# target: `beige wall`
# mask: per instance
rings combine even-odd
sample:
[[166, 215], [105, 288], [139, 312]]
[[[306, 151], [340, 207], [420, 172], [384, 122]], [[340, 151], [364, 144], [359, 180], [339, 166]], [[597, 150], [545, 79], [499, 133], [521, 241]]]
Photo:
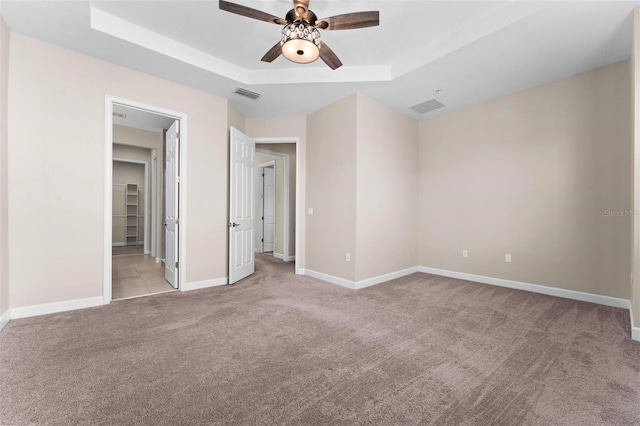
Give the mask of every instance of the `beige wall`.
[[[103, 288], [104, 246], [103, 237], [105, 154], [105, 98], [106, 94], [186, 113], [188, 117], [186, 251], [187, 282], [215, 279], [227, 276], [226, 234], [227, 210], [225, 199], [227, 188], [227, 123], [228, 103], [226, 99], [111, 64], [14, 33], [11, 38], [9, 97], [9, 152], [9, 178], [12, 183], [9, 200], [10, 297], [11, 307], [17, 307], [100, 296]], [[39, 259], [38, 268], [33, 268], [33, 258]], [[84, 194], [86, 199], [78, 203], [78, 194]], [[83, 160], [69, 162], [69, 157]]]
[[130, 183], [135, 184], [139, 187], [144, 187], [145, 183], [144, 166], [143, 164], [133, 163], [118, 161], [113, 161], [113, 184], [121, 184], [125, 185]]
[[9, 87], [8, 84], [10, 33], [6, 24], [0, 14], [0, 317], [6, 313], [10, 308], [9, 299], [9, 248], [8, 195], [8, 91]]
[[[153, 156], [157, 156], [157, 166], [156, 175], [157, 183], [156, 206], [157, 218], [155, 226], [156, 228], [156, 257], [162, 258], [162, 234], [164, 231], [162, 214], [163, 208], [163, 181], [164, 177], [163, 170], [163, 133], [156, 132], [123, 126], [113, 125], [113, 158], [123, 158], [141, 161], [147, 161], [149, 165], [149, 173], [148, 182], [151, 187], [152, 161]], [[151, 223], [150, 210], [146, 219]], [[147, 235], [150, 242], [151, 236]], [[148, 204], [151, 205], [151, 199]], [[151, 197], [150, 191], [148, 196]]]
[[[295, 241], [296, 215], [296, 144], [292, 143], [272, 143], [268, 144], [256, 144], [258, 148], [264, 149], [288, 155], [289, 159], [289, 241], [289, 256], [294, 256], [296, 252]], [[283, 165], [284, 161], [283, 157], [278, 157]]]
[[[246, 135], [255, 138], [288, 138], [295, 137], [299, 138], [299, 142], [297, 146], [300, 164], [296, 164], [296, 169], [302, 193], [302, 207], [300, 212], [296, 215], [298, 222], [292, 221], [297, 228], [300, 243], [300, 247], [296, 247], [295, 242], [289, 246], [295, 249], [297, 267], [304, 270], [306, 266], [306, 251], [305, 242], [307, 238], [307, 225], [306, 206], [308, 202], [305, 194], [307, 186], [307, 174], [306, 169], [307, 165], [307, 137], [308, 117], [304, 116], [285, 116], [283, 117], [247, 117], [245, 124]], [[295, 231], [290, 233], [290, 237], [295, 239]], [[292, 192], [295, 188], [295, 184], [292, 188]]]
[[634, 214], [632, 220], [631, 256], [632, 274], [632, 285], [630, 294], [632, 310], [634, 315], [632, 319], [634, 327], [640, 327], [640, 197], [636, 193], [636, 189], [640, 189], [640, 117], [637, 109], [640, 104], [640, 8], [635, 8], [633, 15], [633, 26], [632, 49], [630, 57], [631, 91], [631, 120], [633, 131], [631, 148], [630, 153], [632, 173], [630, 173], [632, 206]]
[[352, 259], [356, 264], [356, 281], [362, 280], [418, 266], [418, 233], [414, 225], [418, 222], [418, 157], [419, 129], [418, 122], [362, 94], [357, 94], [357, 115], [356, 192], [357, 196], [356, 215], [356, 227], [357, 257]]
[[163, 146], [163, 135], [162, 133], [118, 125], [113, 125], [113, 143], [115, 144], [132, 146], [149, 149], [155, 149], [159, 151], [158, 153], [161, 159]]
[[[436, 118], [423, 121], [420, 126], [420, 264], [426, 266], [629, 299], [630, 241], [630, 222], [628, 216], [609, 216], [606, 212], [626, 212], [630, 207], [629, 173], [630, 129], [629, 64], [622, 62]], [[505, 263], [505, 253], [512, 254], [512, 263]], [[470, 256], [465, 259], [460, 255], [464, 248]]]
[[245, 134], [245, 117], [228, 101], [228, 127], [233, 127], [239, 130]]
[[[357, 259], [356, 246], [356, 108], [357, 96], [353, 94], [308, 116], [307, 174], [306, 199], [307, 208], [313, 208], [314, 216], [307, 216], [306, 255], [306, 268], [311, 270], [347, 280], [354, 281], [356, 277], [355, 259]], [[352, 262], [345, 262], [345, 253], [350, 253]]]

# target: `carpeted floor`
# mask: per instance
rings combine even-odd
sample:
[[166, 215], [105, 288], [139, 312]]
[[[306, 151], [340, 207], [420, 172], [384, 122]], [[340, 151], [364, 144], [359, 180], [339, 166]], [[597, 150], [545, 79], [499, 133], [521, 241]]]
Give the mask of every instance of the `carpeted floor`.
[[418, 273], [355, 292], [306, 277], [293, 276], [292, 265], [267, 256], [258, 257], [256, 274], [238, 284], [184, 293], [178, 292], [116, 302], [104, 307], [11, 321], [0, 334], [0, 425], [13, 424], [137, 424], [160, 425], [205, 424], [221, 425], [256, 424], [397, 425], [401, 424], [554, 425], [640, 424], [640, 343], [629, 339], [629, 316], [624, 310]]

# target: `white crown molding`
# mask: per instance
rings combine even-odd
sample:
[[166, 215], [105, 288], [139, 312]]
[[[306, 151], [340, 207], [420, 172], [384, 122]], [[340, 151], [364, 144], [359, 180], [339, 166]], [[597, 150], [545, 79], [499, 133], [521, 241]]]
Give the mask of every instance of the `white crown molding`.
[[101, 10], [90, 5], [90, 25], [93, 29], [191, 65], [247, 85], [306, 83], [392, 81], [509, 26], [538, 12], [547, 6], [537, 2], [508, 2], [497, 7], [490, 13], [485, 14], [464, 27], [452, 29], [446, 36], [420, 44], [418, 48], [402, 56], [393, 59], [393, 63], [386, 65], [360, 66], [345, 65], [333, 71], [324, 65], [288, 68], [250, 70], [219, 58]]
[[137, 45], [197, 67], [234, 80], [245, 81], [249, 79], [247, 70], [234, 64], [224, 61], [165, 36], [159, 34], [90, 6], [90, 25], [93, 29]]
[[346, 65], [334, 71], [325, 66], [312, 67], [263, 70], [249, 70], [201, 51], [108, 13], [94, 7], [90, 5], [90, 25], [93, 29], [199, 68], [247, 85], [270, 84], [311, 83], [370, 81], [389, 81], [391, 77], [390, 66], [350, 67]]
[[464, 27], [454, 29], [443, 37], [423, 43], [416, 49], [395, 60], [391, 68], [391, 80], [395, 79], [441, 58], [509, 26], [538, 12], [548, 6], [540, 2], [522, 2], [506, 2], [497, 7], [492, 13], [487, 13]]

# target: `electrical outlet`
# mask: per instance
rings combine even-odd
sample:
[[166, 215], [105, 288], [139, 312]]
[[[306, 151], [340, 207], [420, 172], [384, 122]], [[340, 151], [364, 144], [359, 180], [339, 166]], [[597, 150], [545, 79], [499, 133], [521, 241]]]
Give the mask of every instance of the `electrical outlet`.
[[350, 262], [351, 256], [350, 258], [350, 253], [346, 253], [345, 256], [345, 260], [346, 262]]
[[462, 256], [463, 258], [467, 258], [468, 256], [468, 251], [466, 250], [462, 250]]
[[505, 262], [510, 263], [512, 259], [511, 258], [511, 254], [505, 254]]

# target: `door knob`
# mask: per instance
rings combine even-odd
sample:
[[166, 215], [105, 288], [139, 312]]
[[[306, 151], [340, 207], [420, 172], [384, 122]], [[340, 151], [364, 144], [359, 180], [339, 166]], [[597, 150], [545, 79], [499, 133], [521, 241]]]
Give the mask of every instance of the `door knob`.
[[229, 223], [229, 227], [236, 227], [241, 225], [237, 223]]

